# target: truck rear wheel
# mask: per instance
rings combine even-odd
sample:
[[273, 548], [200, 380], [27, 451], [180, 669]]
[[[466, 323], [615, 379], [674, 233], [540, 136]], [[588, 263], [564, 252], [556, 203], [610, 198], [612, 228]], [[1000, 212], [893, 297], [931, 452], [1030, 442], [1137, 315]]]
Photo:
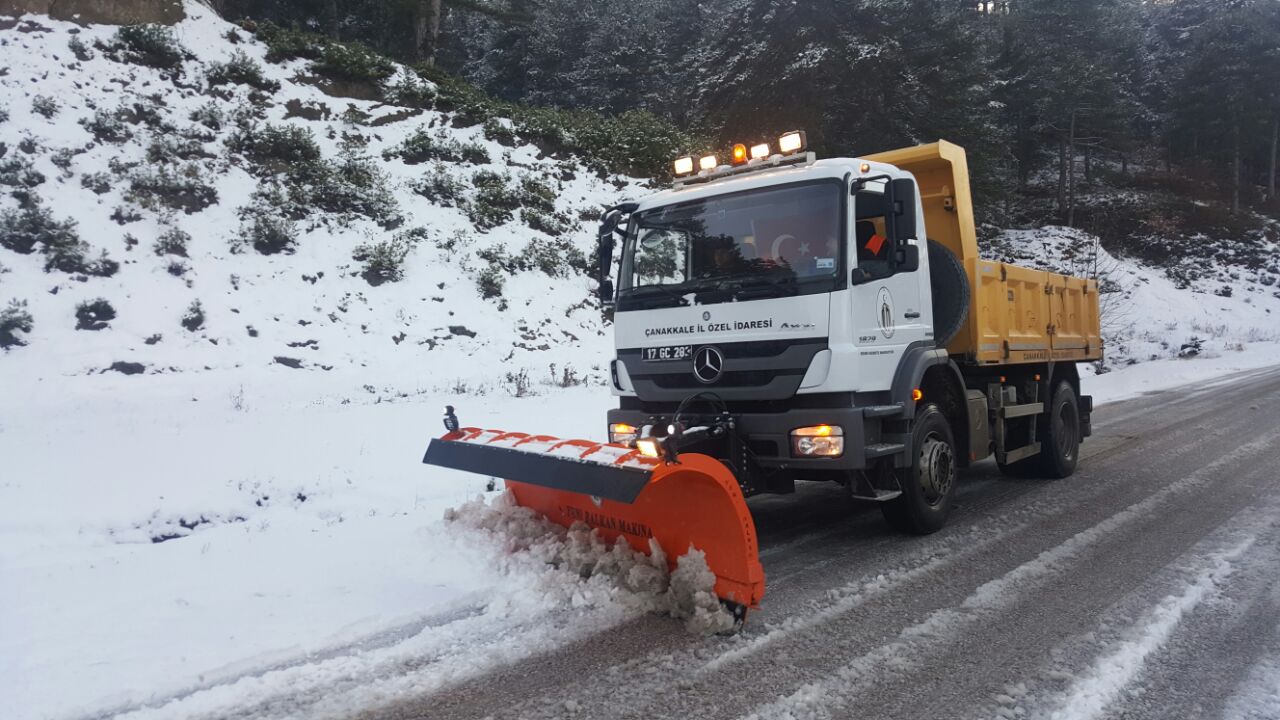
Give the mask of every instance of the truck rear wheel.
[[956, 485], [957, 467], [955, 445], [950, 426], [946, 418], [936, 405], [929, 403], [917, 408], [910, 450], [911, 466], [897, 469], [896, 473], [902, 494], [893, 500], [880, 504], [886, 520], [893, 528], [906, 533], [921, 535], [933, 533], [943, 527], [949, 515]]
[[1049, 478], [1065, 478], [1073, 474], [1078, 462], [1079, 448], [1081, 439], [1079, 409], [1076, 394], [1069, 381], [1060, 381], [1055, 388], [1050, 401], [1047, 416], [1041, 420], [1043, 430], [1040, 434], [1041, 452], [1037, 458], [1041, 472]]

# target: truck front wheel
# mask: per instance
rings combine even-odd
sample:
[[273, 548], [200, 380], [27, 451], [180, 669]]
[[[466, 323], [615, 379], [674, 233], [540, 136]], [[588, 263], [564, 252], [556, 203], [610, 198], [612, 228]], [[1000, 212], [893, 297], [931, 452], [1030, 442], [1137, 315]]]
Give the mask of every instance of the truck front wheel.
[[932, 533], [942, 528], [948, 517], [956, 487], [957, 469], [955, 446], [950, 426], [946, 418], [936, 405], [929, 403], [917, 408], [910, 451], [911, 466], [895, 470], [902, 494], [896, 498], [881, 505], [882, 511], [888, 523], [899, 531], [921, 535]]

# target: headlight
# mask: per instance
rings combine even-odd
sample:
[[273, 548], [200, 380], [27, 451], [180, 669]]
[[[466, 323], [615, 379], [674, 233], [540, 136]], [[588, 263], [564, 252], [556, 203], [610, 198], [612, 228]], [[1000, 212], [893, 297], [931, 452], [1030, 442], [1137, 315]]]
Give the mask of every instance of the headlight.
[[662, 457], [660, 440], [652, 437], [646, 437], [636, 441], [636, 447], [643, 456], [654, 458]]
[[609, 438], [611, 443], [630, 446], [636, 440], [638, 435], [638, 431], [636, 427], [625, 423], [614, 423], [609, 426]]
[[844, 451], [843, 429], [838, 426], [822, 425], [798, 428], [790, 432], [792, 455], [798, 457], [840, 457]]

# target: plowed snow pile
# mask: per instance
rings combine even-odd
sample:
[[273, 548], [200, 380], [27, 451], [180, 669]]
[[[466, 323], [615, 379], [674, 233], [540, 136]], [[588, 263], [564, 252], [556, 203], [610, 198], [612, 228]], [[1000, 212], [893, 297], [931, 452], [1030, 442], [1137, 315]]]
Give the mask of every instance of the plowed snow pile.
[[580, 523], [566, 529], [529, 510], [515, 505], [513, 497], [505, 491], [489, 501], [481, 498], [445, 512], [446, 522], [470, 529], [493, 546], [501, 565], [515, 565], [519, 571], [546, 570], [539, 575], [538, 590], [572, 608], [613, 603], [638, 612], [660, 613], [683, 619], [690, 631], [704, 634], [728, 631], [733, 625], [733, 616], [722, 607], [714, 593], [715, 575], [708, 569], [703, 552], [693, 549], [678, 558], [676, 570], [668, 572], [666, 555], [656, 543], [651, 543], [651, 555], [636, 552], [625, 543], [606, 543], [597, 532]]

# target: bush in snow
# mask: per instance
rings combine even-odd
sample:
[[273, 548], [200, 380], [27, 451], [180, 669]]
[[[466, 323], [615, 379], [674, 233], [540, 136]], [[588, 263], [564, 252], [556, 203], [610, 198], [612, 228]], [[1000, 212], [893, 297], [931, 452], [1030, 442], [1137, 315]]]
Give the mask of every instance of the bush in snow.
[[36, 95], [32, 101], [32, 111], [48, 119], [52, 119], [59, 111], [59, 105], [56, 100], [50, 97], [41, 95]]
[[221, 129], [226, 121], [226, 117], [219, 105], [213, 102], [208, 102], [192, 111], [189, 115], [189, 119], [208, 129], [216, 131]]
[[0, 310], [0, 349], [7, 350], [12, 347], [24, 346], [28, 343], [18, 333], [30, 333], [33, 328], [33, 317], [27, 309], [27, 302], [13, 299], [6, 308]]
[[371, 157], [345, 150], [335, 162], [302, 163], [292, 166], [286, 177], [291, 202], [298, 208], [297, 218], [309, 215], [317, 209], [347, 217], [356, 216], [368, 217], [389, 230], [403, 223], [398, 205], [388, 186], [388, 176]]
[[77, 305], [75, 315], [77, 319], [76, 329], [96, 331], [107, 328], [109, 321], [116, 318], [116, 312], [111, 304], [105, 298], [98, 298], [94, 300], [82, 302]]
[[488, 299], [501, 297], [504, 288], [505, 276], [503, 272], [492, 266], [482, 269], [477, 278], [477, 286], [481, 293], [483, 299]]
[[0, 158], [0, 184], [20, 188], [32, 188], [44, 183], [46, 179], [44, 175], [33, 168], [31, 161], [24, 157], [15, 154], [6, 159]]
[[508, 124], [497, 118], [488, 118], [483, 122], [482, 127], [485, 138], [508, 147], [513, 147], [516, 143], [516, 136], [514, 131]]
[[561, 213], [550, 213], [533, 208], [524, 208], [521, 212], [521, 221], [532, 229], [553, 236], [559, 236], [571, 229], [572, 223], [569, 217]]
[[247, 242], [259, 253], [265, 255], [272, 255], [280, 253], [292, 253], [296, 243], [295, 231], [292, 223], [288, 218], [280, 216], [277, 211], [269, 206], [261, 205], [254, 205], [241, 210], [241, 236], [235, 244]]
[[8, 110], [4, 108], [0, 108], [0, 123], [8, 122], [9, 117]]
[[216, 203], [218, 198], [216, 190], [201, 179], [205, 174], [198, 165], [190, 165], [174, 170], [161, 166], [151, 169], [139, 169], [131, 174], [129, 188], [125, 194], [125, 199], [142, 207], [153, 211], [162, 209], [181, 210], [189, 214], [194, 213]]
[[504, 176], [490, 170], [481, 170], [473, 175], [472, 181], [477, 191], [473, 200], [468, 204], [466, 211], [473, 224], [480, 230], [487, 230], [513, 220], [513, 211], [521, 207], [520, 195], [508, 184]]
[[0, 246], [21, 254], [29, 254], [35, 251], [37, 245], [47, 245], [78, 241], [75, 222], [70, 220], [60, 222], [55, 220], [49, 210], [40, 206], [37, 200], [22, 208], [0, 211]]
[[433, 86], [421, 80], [417, 73], [405, 67], [396, 77], [394, 81], [388, 83], [383, 90], [384, 102], [403, 107], [428, 109], [433, 106], [436, 94]]
[[358, 43], [346, 43], [330, 42], [325, 45], [318, 58], [313, 61], [310, 68], [315, 73], [333, 79], [354, 82], [366, 83], [378, 87], [396, 72], [395, 64]]
[[457, 207], [465, 203], [465, 197], [466, 185], [452, 176], [441, 163], [436, 163], [431, 170], [419, 180], [411, 184], [411, 189], [418, 194], [440, 205], [447, 207]]
[[170, 255], [188, 257], [188, 247], [191, 237], [188, 233], [177, 227], [172, 227], [161, 234], [154, 248], [155, 254], [159, 256]]
[[203, 308], [199, 300], [196, 300], [191, 303], [181, 319], [181, 325], [186, 329], [193, 332], [200, 330], [204, 326], [205, 318]]
[[68, 47], [76, 58], [81, 62], [85, 62], [94, 58], [94, 53], [84, 41], [77, 35], [72, 35], [68, 42]]
[[129, 140], [132, 136], [132, 132], [126, 123], [120, 118], [118, 113], [105, 110], [98, 108], [90, 118], [83, 118], [78, 122], [100, 142], [121, 143]]
[[410, 165], [430, 161], [466, 162], [473, 164], [486, 164], [490, 162], [490, 157], [484, 147], [475, 143], [461, 143], [453, 138], [442, 128], [430, 133], [426, 128], [421, 128], [398, 145], [385, 151], [382, 156], [388, 160], [398, 158]]
[[45, 271], [59, 270], [70, 273], [79, 273], [107, 277], [114, 275], [120, 265], [107, 257], [105, 251], [98, 260], [88, 261], [89, 246], [79, 239], [74, 220], [56, 221], [49, 210], [41, 206], [38, 200], [34, 199], [24, 207], [0, 212], [0, 246], [21, 254], [31, 254], [38, 246], [45, 259]]
[[252, 164], [256, 173], [261, 175], [288, 172], [295, 164], [317, 162], [321, 157], [321, 151], [309, 129], [287, 124], [279, 126], [270, 125], [242, 127], [226, 139], [228, 150], [242, 156]]
[[280, 87], [279, 83], [265, 77], [261, 66], [242, 51], [236, 50], [226, 63], [212, 63], [207, 74], [207, 80], [210, 86], [229, 84], [236, 84], [247, 85], [265, 92], [277, 92]]
[[149, 163], [162, 163], [177, 164], [183, 161], [214, 158], [214, 155], [208, 152], [200, 140], [169, 135], [156, 137], [147, 148], [146, 157]]
[[110, 59], [161, 69], [174, 69], [180, 67], [186, 53], [174, 35], [171, 29], [162, 25], [149, 24], [124, 26], [120, 28], [109, 43], [99, 43], [99, 47]]
[[426, 232], [418, 230], [400, 233], [390, 239], [372, 243], [366, 243], [359, 246], [353, 251], [353, 259], [364, 263], [363, 278], [373, 286], [378, 286], [385, 282], [395, 282], [404, 278], [404, 262], [418, 240], [424, 236]]

